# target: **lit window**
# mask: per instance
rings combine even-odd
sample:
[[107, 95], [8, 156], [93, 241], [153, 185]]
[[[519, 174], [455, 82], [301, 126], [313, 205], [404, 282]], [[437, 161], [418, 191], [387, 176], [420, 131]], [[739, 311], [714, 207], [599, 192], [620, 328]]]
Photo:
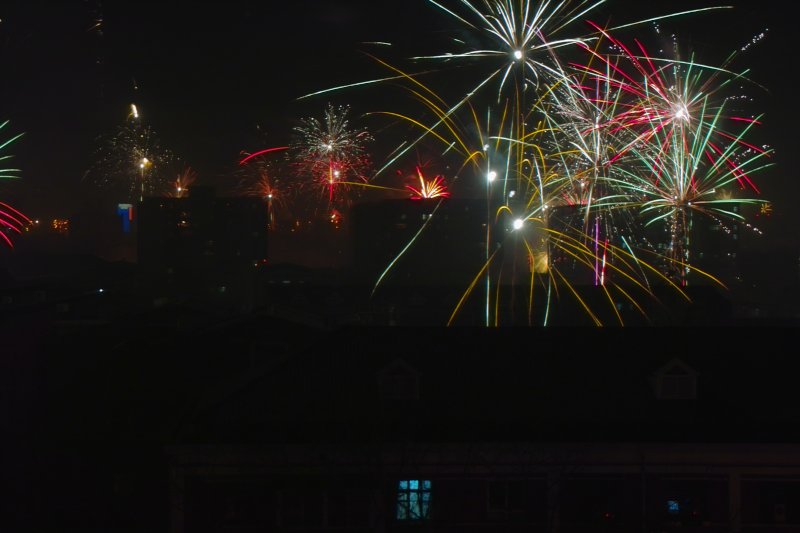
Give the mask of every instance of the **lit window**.
[[676, 515], [680, 514], [680, 505], [678, 501], [676, 500], [668, 500], [667, 503], [667, 512], [671, 515]]
[[431, 491], [431, 480], [413, 480], [401, 480], [398, 482], [397, 511], [397, 520], [424, 520], [429, 518], [430, 513]]

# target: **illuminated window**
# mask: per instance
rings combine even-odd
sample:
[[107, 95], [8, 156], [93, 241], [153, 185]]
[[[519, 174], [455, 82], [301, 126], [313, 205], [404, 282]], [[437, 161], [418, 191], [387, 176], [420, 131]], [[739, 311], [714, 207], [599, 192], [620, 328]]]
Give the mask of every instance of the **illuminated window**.
[[676, 500], [668, 500], [667, 503], [667, 511], [669, 515], [676, 515], [680, 514], [680, 503]]
[[423, 480], [412, 479], [398, 481], [397, 504], [397, 520], [425, 520], [429, 518], [430, 514], [431, 492], [431, 480]]

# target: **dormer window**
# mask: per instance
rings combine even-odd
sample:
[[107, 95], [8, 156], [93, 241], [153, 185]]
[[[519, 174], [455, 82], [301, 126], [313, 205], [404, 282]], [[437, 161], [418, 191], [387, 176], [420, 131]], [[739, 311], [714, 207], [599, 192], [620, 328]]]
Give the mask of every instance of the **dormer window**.
[[670, 361], [659, 369], [655, 374], [655, 393], [658, 398], [664, 400], [692, 400], [696, 399], [697, 393], [697, 379], [698, 373], [680, 360], [676, 358]]
[[400, 359], [396, 359], [386, 367], [378, 373], [378, 384], [380, 392], [382, 398], [392, 400], [419, 400], [419, 375], [417, 371]]

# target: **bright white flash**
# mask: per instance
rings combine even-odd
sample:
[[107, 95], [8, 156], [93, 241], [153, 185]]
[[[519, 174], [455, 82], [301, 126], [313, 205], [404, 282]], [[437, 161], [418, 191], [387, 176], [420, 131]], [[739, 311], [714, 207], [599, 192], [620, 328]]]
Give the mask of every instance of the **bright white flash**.
[[681, 120], [688, 121], [689, 119], [689, 113], [687, 108], [685, 104], [680, 103], [675, 106], [674, 111], [674, 115], [677, 120]]

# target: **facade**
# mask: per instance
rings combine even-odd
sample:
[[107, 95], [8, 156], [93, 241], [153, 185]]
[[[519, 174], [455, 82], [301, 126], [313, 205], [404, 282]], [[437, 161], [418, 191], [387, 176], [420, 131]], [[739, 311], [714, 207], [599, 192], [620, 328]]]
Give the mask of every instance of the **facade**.
[[486, 231], [487, 213], [485, 201], [447, 198], [420, 200], [404, 199], [358, 204], [352, 210], [354, 245], [354, 271], [363, 279], [376, 281], [395, 259], [402, 254], [385, 278], [385, 284], [401, 287], [418, 286], [446, 286], [464, 288], [486, 262]]
[[[599, 230], [601, 242], [607, 236], [614, 235], [609, 244], [626, 251], [628, 245], [632, 245], [641, 259], [658, 268], [664, 273], [673, 276], [679, 275], [666, 258], [670, 256], [670, 237], [668, 223], [663, 221], [646, 226], [642, 219], [626, 219], [620, 215], [616, 218], [593, 218], [587, 228], [582, 205], [552, 207], [549, 217], [550, 226], [555, 232], [583, 231], [592, 236]], [[688, 239], [686, 245], [689, 265], [710, 274], [729, 287], [741, 282], [741, 271], [739, 261], [740, 239], [740, 222], [723, 220], [690, 212], [688, 216]], [[580, 285], [594, 285], [596, 281], [593, 271], [585, 266], [571, 254], [560, 251], [558, 246], [551, 246], [552, 254], [551, 259], [562, 274], [573, 283]], [[695, 285], [708, 286], [717, 284], [708, 277], [691, 271], [686, 278], [689, 286]], [[618, 282], [626, 282], [622, 276], [616, 276], [607, 268], [606, 275]], [[665, 285], [664, 281], [651, 275], [652, 284]], [[732, 211], [737, 214], [739, 207], [733, 206]], [[557, 233], [550, 239], [558, 241]], [[619, 236], [625, 237], [626, 241], [622, 241]]]
[[267, 259], [267, 236], [268, 213], [263, 201], [257, 198], [237, 197], [216, 197], [211, 189], [193, 187], [188, 197], [178, 198], [149, 197], [144, 199], [139, 208], [137, 235], [138, 241], [138, 262], [144, 271], [158, 275], [168, 275], [178, 279], [215, 281], [235, 278], [243, 273], [251, 273]]
[[[388, 322], [406, 325], [447, 324], [458, 306], [458, 325], [484, 325], [490, 313], [503, 325], [591, 325], [595, 316], [602, 324], [621, 323], [628, 325], [679, 324], [684, 320], [700, 320], [703, 325], [720, 324], [730, 319], [731, 312], [725, 287], [694, 271], [688, 278], [688, 284], [668, 280], [664, 228], [631, 229], [625, 241], [618, 237], [624, 221], [599, 219], [586, 231], [581, 206], [561, 206], [548, 208], [546, 223], [536, 219], [513, 221], [507, 211], [493, 213], [487, 231], [487, 206], [485, 200], [446, 199], [440, 200], [393, 200], [359, 205], [354, 208], [354, 278], [373, 291], [371, 300], [387, 309]], [[736, 282], [736, 232], [729, 236], [722, 226], [704, 218], [693, 222], [691, 249], [692, 265], [716, 276], [732, 287]], [[598, 231], [615, 235], [607, 252], [597, 245], [593, 255], [591, 235]], [[633, 246], [639, 255], [634, 259], [628, 250]], [[493, 302], [494, 310], [487, 312], [487, 301]], [[652, 267], [643, 267], [638, 261], [646, 262]]]
[[187, 197], [175, 198], [147, 197], [140, 203], [137, 224], [138, 262], [140, 271], [180, 299], [191, 298], [200, 304], [223, 310], [248, 311], [258, 304], [255, 299], [257, 278], [267, 259], [268, 227], [267, 208], [262, 199], [245, 197], [216, 197], [211, 189], [193, 187]]
[[[171, 532], [252, 531], [454, 531], [645, 532], [690, 531], [725, 532], [800, 531], [800, 434], [789, 420], [799, 398], [789, 376], [780, 376], [772, 369], [783, 368], [782, 360], [756, 361], [738, 334], [695, 342], [691, 353], [682, 348], [678, 329], [646, 330], [670, 339], [641, 351], [647, 339], [623, 332], [601, 333], [579, 330], [476, 333], [458, 329], [432, 334], [406, 328], [370, 331], [353, 328], [331, 333], [303, 353], [275, 355], [248, 380], [210, 399], [191, 419], [177, 444], [170, 446]], [[597, 346], [597, 356], [573, 348], [579, 335], [581, 347]], [[347, 351], [330, 349], [346, 343]]]
[[499, 442], [479, 444], [419, 442], [378, 449], [324, 445], [263, 446], [256, 451], [236, 447], [182, 449], [172, 462], [172, 532], [263, 531], [492, 531], [628, 532], [699, 531], [800, 531], [800, 448], [796, 445], [753, 445], [730, 443], [563, 443], [546, 445], [516, 442]]

